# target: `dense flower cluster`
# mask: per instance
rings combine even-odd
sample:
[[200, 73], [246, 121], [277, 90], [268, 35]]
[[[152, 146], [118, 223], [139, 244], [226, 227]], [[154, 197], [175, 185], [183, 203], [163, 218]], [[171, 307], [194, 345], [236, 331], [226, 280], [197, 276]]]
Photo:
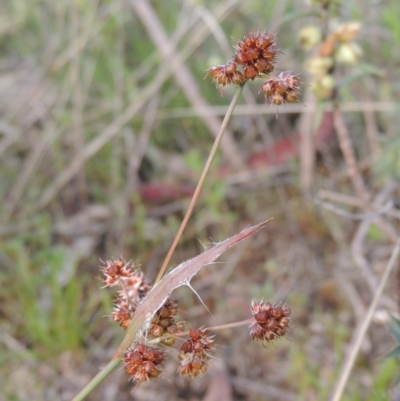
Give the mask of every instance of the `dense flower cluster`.
[[150, 347], [143, 344], [138, 344], [135, 346], [127, 350], [124, 355], [125, 371], [132, 379], [138, 382], [144, 382], [157, 377], [160, 375], [161, 371], [158, 365], [162, 363], [164, 359], [164, 353], [162, 350]]
[[280, 73], [277, 77], [274, 77], [266, 81], [262, 86], [262, 90], [266, 97], [269, 96], [272, 104], [280, 105], [286, 102], [293, 102], [298, 99], [299, 91], [299, 80], [298, 76], [289, 71], [285, 71]]
[[118, 285], [120, 289], [114, 302], [114, 307], [112, 315], [112, 319], [120, 324], [125, 330], [129, 325], [134, 312], [137, 306], [144, 298], [151, 288], [151, 286], [145, 278], [143, 272], [137, 270], [138, 266], [121, 258], [109, 261], [107, 261], [100, 268], [104, 275], [104, 282], [106, 287]]
[[[261, 74], [268, 74], [273, 71], [275, 58], [277, 52], [275, 48], [275, 38], [273, 34], [265, 32], [251, 32], [236, 44], [235, 48], [236, 52], [233, 57], [233, 60], [228, 61], [226, 65], [219, 65], [209, 69], [208, 73], [218, 85], [224, 86], [232, 83], [238, 85], [242, 84], [250, 79], [253, 80]], [[242, 67], [243, 71], [239, 71], [238, 66]]]
[[252, 301], [251, 309], [253, 316], [253, 322], [250, 327], [250, 335], [254, 340], [271, 341], [276, 339], [285, 335], [290, 323], [290, 315], [291, 311], [289, 307], [281, 304], [275, 305], [269, 302], [263, 301], [258, 302], [256, 301]]
[[212, 67], [208, 70], [208, 74], [212, 77], [217, 84], [224, 86], [233, 83], [239, 85], [246, 81], [244, 76], [242, 72], [237, 69], [237, 64], [230, 60], [227, 64], [223, 65], [219, 65]]
[[[175, 322], [175, 317], [177, 313], [177, 303], [175, 300], [168, 298], [164, 304], [156, 313], [152, 319], [149, 329], [149, 333], [154, 337], [162, 337], [167, 333], [171, 334], [175, 334], [184, 330], [184, 326], [183, 322]], [[165, 344], [169, 345], [173, 345], [175, 343], [175, 339], [171, 336], [162, 340]]]
[[[105, 262], [100, 268], [104, 275], [104, 282], [106, 287], [119, 286], [112, 316], [124, 329], [128, 328], [137, 307], [149, 291], [151, 287], [144, 277], [143, 273], [136, 270], [138, 266], [121, 258]], [[193, 378], [207, 371], [210, 355], [215, 346], [214, 337], [205, 328], [195, 329], [188, 330], [188, 338], [184, 341], [179, 349], [178, 356], [179, 361], [178, 374]], [[250, 335], [254, 340], [271, 341], [284, 336], [290, 323], [290, 308], [285, 305], [261, 301], [253, 301], [251, 306], [253, 321], [250, 327]], [[140, 341], [124, 352], [124, 368], [129, 377], [137, 383], [145, 382], [159, 377], [162, 371], [161, 366], [165, 358], [165, 354], [163, 350], [146, 345], [146, 334]], [[173, 346], [177, 338], [185, 335], [183, 322], [176, 322], [178, 307], [177, 301], [168, 298], [151, 319], [147, 329], [147, 334], [162, 345]], [[290, 73], [282, 74], [274, 82], [275, 87], [271, 86], [269, 96], [274, 96], [273, 90], [282, 95], [284, 85], [286, 90], [294, 90], [297, 84], [297, 77]]]
[[[263, 75], [267, 75], [273, 72], [277, 52], [276, 45], [276, 39], [274, 35], [265, 31], [259, 32], [254, 31], [244, 36], [235, 46], [235, 53], [232, 59], [223, 65], [219, 65], [209, 68], [207, 72], [219, 86], [225, 86], [233, 83], [237, 85], [244, 84], [247, 80], [252, 80]], [[270, 79], [263, 84], [262, 89], [266, 97], [269, 97], [271, 104], [281, 105], [285, 102], [293, 102], [298, 100], [299, 90], [299, 81], [298, 76], [287, 71], [279, 74], [279, 76]]]
[[207, 329], [189, 329], [189, 339], [182, 344], [179, 355], [180, 363], [178, 370], [179, 374], [191, 377], [195, 377], [205, 372], [208, 366], [209, 352], [213, 350], [214, 346], [214, 336], [209, 336]]
[[275, 47], [275, 36], [272, 34], [264, 31], [262, 32], [252, 32], [244, 36], [242, 40], [239, 41], [235, 47], [236, 53], [233, 60], [240, 65], [244, 65], [244, 76], [248, 79], [253, 79], [261, 74], [268, 74], [273, 72], [275, 59], [277, 51]]

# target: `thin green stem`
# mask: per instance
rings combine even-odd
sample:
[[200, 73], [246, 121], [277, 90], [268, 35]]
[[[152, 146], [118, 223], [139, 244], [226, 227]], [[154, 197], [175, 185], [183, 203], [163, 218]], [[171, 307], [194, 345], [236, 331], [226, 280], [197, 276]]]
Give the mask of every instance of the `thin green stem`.
[[186, 213], [174, 240], [162, 265], [154, 283], [155, 285], [160, 281], [166, 270], [172, 256], [180, 239], [194, 208], [196, 202], [198, 198], [206, 177], [223, 136], [242, 91], [244, 84], [238, 87], [233, 97], [215, 140], [204, 168]]
[[91, 393], [94, 389], [99, 384], [117, 367], [121, 360], [119, 359], [112, 359], [86, 386], [74, 397], [72, 401], [80, 401], [84, 399], [87, 395]]

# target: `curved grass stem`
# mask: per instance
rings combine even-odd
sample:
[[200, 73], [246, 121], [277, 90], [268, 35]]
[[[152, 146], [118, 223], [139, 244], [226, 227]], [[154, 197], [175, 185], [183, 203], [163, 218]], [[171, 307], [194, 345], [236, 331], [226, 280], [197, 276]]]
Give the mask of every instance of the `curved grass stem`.
[[112, 359], [86, 386], [71, 400], [74, 401], [80, 401], [84, 399], [87, 395], [91, 393], [94, 389], [98, 385], [116, 368], [121, 360], [119, 359]]
[[209, 170], [223, 136], [242, 91], [244, 84], [243, 85], [239, 85], [233, 97], [216, 138], [205, 165], [186, 213], [179, 229], [158, 274], [154, 283], [155, 286], [161, 279], [165, 272], [173, 254], [191, 215], [204, 183], [207, 174]]

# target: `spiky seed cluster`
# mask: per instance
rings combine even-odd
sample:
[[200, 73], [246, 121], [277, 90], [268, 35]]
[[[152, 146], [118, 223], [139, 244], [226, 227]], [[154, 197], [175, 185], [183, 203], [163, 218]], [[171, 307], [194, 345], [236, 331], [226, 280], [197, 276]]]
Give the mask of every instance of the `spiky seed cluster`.
[[[274, 35], [265, 31], [259, 32], [254, 31], [246, 35], [234, 46], [235, 52], [233, 59], [229, 61], [224, 65], [219, 65], [209, 68], [207, 72], [219, 86], [225, 86], [233, 83], [237, 85], [243, 84], [249, 80], [253, 80], [263, 74], [269, 74], [273, 71], [277, 52], [275, 44], [276, 40]], [[269, 97], [271, 104], [281, 105], [286, 102], [293, 102], [298, 100], [299, 92], [299, 80], [298, 76], [288, 71], [279, 74], [279, 76], [271, 78], [263, 84], [262, 89], [266, 97]], [[240, 72], [239, 68], [243, 69]]]
[[116, 298], [114, 302], [114, 307], [112, 315], [112, 319], [118, 323], [122, 328], [126, 330], [128, 328], [135, 310], [135, 306], [128, 301], [124, 298]]
[[[155, 337], [161, 337], [167, 333], [173, 334], [184, 331], [184, 326], [183, 322], [175, 322], [175, 317], [177, 313], [177, 303], [175, 300], [168, 298], [164, 304], [156, 313], [152, 319], [149, 329], [150, 334]], [[175, 339], [173, 337], [169, 337], [165, 339], [162, 342], [168, 345], [172, 345], [175, 343]]]
[[235, 47], [236, 53], [233, 60], [238, 64], [244, 66], [244, 77], [247, 79], [254, 79], [262, 73], [267, 74], [273, 72], [275, 59], [277, 51], [275, 47], [275, 36], [272, 34], [264, 31], [262, 32], [252, 32], [244, 36], [243, 39], [238, 42]]
[[242, 72], [237, 69], [237, 64], [230, 60], [227, 64], [223, 65], [218, 65], [209, 69], [208, 73], [218, 85], [224, 86], [233, 83], [239, 85], [245, 82], [246, 80]]
[[279, 304], [275, 305], [273, 303], [262, 301], [258, 302], [253, 300], [251, 307], [254, 320], [250, 327], [250, 335], [253, 340], [270, 341], [274, 340], [285, 335], [290, 323], [290, 317], [291, 309], [286, 305]]
[[290, 71], [285, 71], [280, 73], [277, 77], [273, 77], [265, 82], [262, 86], [262, 90], [266, 98], [269, 97], [272, 104], [280, 105], [286, 102], [293, 102], [298, 99], [299, 91], [299, 86], [300, 82], [298, 76], [294, 74]]
[[104, 273], [104, 279], [105, 287], [110, 287], [119, 284], [121, 279], [125, 279], [132, 276], [136, 270], [136, 266], [130, 262], [126, 262], [124, 259], [120, 258], [104, 262], [104, 266], [100, 266], [100, 270]]
[[189, 329], [189, 339], [182, 344], [179, 355], [180, 363], [178, 370], [179, 374], [191, 377], [195, 377], [205, 372], [208, 367], [209, 352], [214, 349], [214, 336], [209, 336], [207, 329]]
[[124, 367], [127, 374], [134, 380], [138, 382], [146, 382], [159, 376], [161, 372], [159, 365], [164, 361], [164, 353], [162, 350], [150, 347], [143, 344], [138, 344], [135, 346], [127, 350], [124, 355]]
[[104, 279], [105, 287], [109, 287], [119, 285], [120, 289], [114, 302], [114, 307], [112, 315], [112, 319], [117, 322], [125, 329], [129, 326], [132, 317], [135, 311], [137, 306], [147, 294], [151, 288], [151, 286], [145, 278], [143, 272], [136, 270], [140, 266], [129, 261], [128, 262], [121, 258], [105, 262], [100, 268], [104, 275]]
[[[210, 68], [207, 72], [218, 85], [224, 86], [232, 83], [238, 85], [242, 84], [250, 79], [253, 80], [261, 74], [268, 74], [272, 72], [274, 68], [274, 63], [277, 52], [275, 48], [275, 38], [273, 34], [265, 32], [252, 32], [245, 36], [234, 47], [236, 51], [232, 60], [228, 61], [225, 65], [220, 65]], [[243, 71], [239, 71], [238, 66], [242, 67]]]

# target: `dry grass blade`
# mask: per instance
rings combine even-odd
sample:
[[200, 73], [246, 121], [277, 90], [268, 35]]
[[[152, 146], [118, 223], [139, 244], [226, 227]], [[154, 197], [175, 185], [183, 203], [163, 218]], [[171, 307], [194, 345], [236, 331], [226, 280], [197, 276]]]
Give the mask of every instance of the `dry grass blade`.
[[116, 357], [120, 357], [123, 353], [132, 343], [136, 335], [144, 325], [162, 305], [170, 294], [178, 287], [189, 284], [194, 275], [196, 275], [201, 268], [213, 262], [223, 253], [228, 249], [264, 227], [271, 219], [248, 228], [216, 245], [210, 249], [192, 259], [185, 261], [162, 279], [151, 291], [137, 309], [134, 316], [125, 338], [116, 353]]
[[396, 264], [400, 250], [400, 238], [393, 250], [392, 254], [384, 272], [383, 276], [368, 310], [367, 314], [359, 329], [356, 333], [350, 353], [344, 364], [333, 396], [331, 401], [340, 401], [351, 373], [353, 367], [368, 329], [380, 298], [383, 292], [383, 290], [393, 269]]

